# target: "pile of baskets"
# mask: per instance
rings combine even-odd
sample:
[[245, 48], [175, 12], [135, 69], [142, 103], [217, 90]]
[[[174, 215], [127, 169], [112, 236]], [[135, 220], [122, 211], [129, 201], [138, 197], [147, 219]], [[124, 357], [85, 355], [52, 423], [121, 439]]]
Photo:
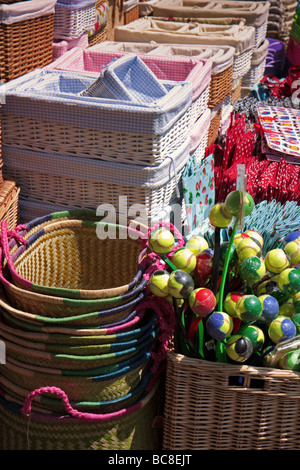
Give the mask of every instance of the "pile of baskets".
[[[32, 221], [25, 226], [20, 226], [13, 232], [8, 230], [3, 222], [1, 228], [1, 252], [2, 258], [0, 312], [0, 337], [6, 349], [6, 360], [0, 369], [0, 404], [4, 427], [1, 435], [0, 448], [7, 449], [60, 449], [155, 449], [159, 444], [159, 430], [152, 427], [153, 418], [159, 414], [158, 391], [161, 371], [164, 367], [165, 345], [172, 333], [173, 325], [171, 307], [166, 305], [163, 310], [146, 291], [149, 275], [155, 267], [155, 259], [148, 256], [145, 241], [145, 227], [138, 226], [134, 221], [124, 225], [99, 219], [93, 211], [72, 211], [55, 213]], [[30, 415], [29, 438], [27, 443], [28, 413]]]

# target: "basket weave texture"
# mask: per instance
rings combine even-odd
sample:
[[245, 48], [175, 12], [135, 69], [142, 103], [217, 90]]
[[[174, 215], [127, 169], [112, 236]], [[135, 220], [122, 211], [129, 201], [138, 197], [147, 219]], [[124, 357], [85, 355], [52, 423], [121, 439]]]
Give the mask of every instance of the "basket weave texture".
[[50, 14], [30, 19], [11, 24], [0, 23], [0, 54], [1, 58], [0, 79], [3, 82], [7, 82], [38, 68], [48, 65], [52, 60], [52, 50], [54, 23], [54, 14]]
[[292, 371], [217, 363], [185, 357], [169, 350], [167, 362], [166, 387], [166, 396], [164, 416], [164, 432], [163, 449], [174, 450], [188, 449], [196, 450], [299, 450], [300, 446], [299, 438], [300, 424], [299, 416], [300, 406], [299, 396], [300, 388], [300, 374]]
[[127, 412], [121, 413], [114, 419], [92, 421], [58, 415], [54, 416], [40, 413], [31, 413], [30, 419], [26, 416], [22, 415], [20, 411], [21, 407], [13, 402], [1, 398], [0, 405], [1, 410], [0, 445], [0, 450], [158, 450], [160, 443], [161, 429], [153, 427], [154, 418], [160, 413], [160, 396], [158, 390], [154, 389], [143, 398]]

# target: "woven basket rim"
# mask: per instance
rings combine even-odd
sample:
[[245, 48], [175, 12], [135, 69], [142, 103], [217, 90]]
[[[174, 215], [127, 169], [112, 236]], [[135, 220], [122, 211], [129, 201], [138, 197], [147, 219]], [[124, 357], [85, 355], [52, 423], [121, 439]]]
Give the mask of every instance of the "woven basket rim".
[[243, 373], [249, 375], [258, 376], [261, 378], [268, 378], [270, 379], [275, 378], [283, 380], [284, 379], [292, 379], [296, 377], [300, 379], [300, 372], [260, 366], [247, 365], [247, 364], [240, 365], [227, 363], [219, 363], [211, 361], [208, 361], [204, 359], [192, 358], [176, 353], [172, 350], [167, 350], [167, 360], [180, 364], [184, 367], [184, 364], [189, 365], [193, 365], [196, 370], [197, 366], [201, 366], [207, 370], [207, 373], [212, 372], [224, 371], [225, 370], [234, 375], [243, 375]]
[[10, 364], [14, 367], [25, 372], [28, 371], [34, 374], [46, 374], [50, 376], [64, 376], [64, 378], [88, 379], [89, 380], [92, 378], [101, 381], [110, 380], [119, 376], [130, 372], [141, 366], [145, 363], [151, 360], [151, 352], [145, 350], [136, 356], [133, 362], [131, 359], [120, 362], [117, 368], [108, 366], [99, 368], [79, 370], [69, 369], [51, 369], [36, 365], [25, 363], [11, 357], [8, 358], [7, 364]]
[[[69, 289], [61, 287], [45, 286], [35, 284], [21, 276], [16, 270], [15, 263], [20, 253], [26, 255], [26, 251], [31, 247], [38, 244], [42, 237], [48, 233], [59, 233], [59, 230], [68, 229], [74, 227], [88, 228], [92, 230], [96, 229], [100, 224], [109, 227], [114, 227], [126, 232], [130, 235], [130, 233], [136, 235], [140, 238], [143, 234], [137, 230], [117, 224], [80, 220], [63, 220], [54, 222], [45, 226], [27, 238], [27, 245], [20, 246], [14, 253], [12, 258], [8, 249], [3, 250], [7, 262], [7, 266], [12, 276], [12, 280], [19, 284], [20, 288], [44, 294], [55, 295], [60, 297], [88, 299], [112, 297], [125, 294], [135, 287], [142, 277], [143, 273], [141, 266], [137, 266], [137, 272], [133, 279], [128, 283], [122, 286], [105, 289], [86, 290], [84, 289]], [[2, 237], [5, 237], [5, 232], [2, 226]], [[139, 254], [141, 255], [143, 251], [142, 246]], [[8, 247], [8, 238], [6, 245]], [[3, 242], [3, 247], [5, 246]]]

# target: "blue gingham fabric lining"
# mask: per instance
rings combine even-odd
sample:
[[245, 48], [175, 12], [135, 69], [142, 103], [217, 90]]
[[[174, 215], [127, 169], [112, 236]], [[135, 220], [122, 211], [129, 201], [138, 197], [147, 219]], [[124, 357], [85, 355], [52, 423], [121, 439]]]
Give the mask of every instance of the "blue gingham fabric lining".
[[80, 73], [41, 69], [37, 69], [0, 86], [0, 95], [5, 96], [5, 102], [2, 106], [2, 114], [10, 113], [28, 118], [52, 122], [59, 124], [117, 132], [123, 132], [148, 135], [161, 135], [171, 128], [174, 124], [188, 109], [192, 102], [192, 84], [184, 82], [161, 81], [168, 91], [164, 97], [151, 103], [143, 104], [113, 99], [81, 96], [82, 91], [95, 82], [97, 75], [93, 73]]
[[160, 188], [174, 178], [185, 166], [189, 158], [189, 150], [190, 142], [187, 138], [180, 147], [166, 158], [161, 164], [154, 167], [142, 167], [138, 165], [113, 162], [109, 162], [85, 158], [75, 158], [71, 156], [64, 156], [53, 154], [46, 154], [35, 151], [23, 150], [3, 145], [2, 154], [3, 161], [8, 173], [10, 168], [15, 169], [28, 170], [33, 172], [42, 171], [48, 174], [60, 175], [66, 177], [84, 180], [111, 183], [151, 189]]
[[114, 59], [105, 67], [104, 67], [98, 80], [87, 90], [83, 94], [87, 96], [107, 97], [107, 89], [109, 94], [117, 99], [131, 101], [137, 103], [151, 103], [167, 95], [167, 90], [150, 69], [136, 54], [129, 54], [119, 58]]

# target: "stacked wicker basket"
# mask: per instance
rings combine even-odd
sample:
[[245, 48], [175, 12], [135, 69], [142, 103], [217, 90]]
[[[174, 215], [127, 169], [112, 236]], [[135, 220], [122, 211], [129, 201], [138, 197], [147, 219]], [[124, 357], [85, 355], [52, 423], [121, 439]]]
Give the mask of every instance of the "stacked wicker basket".
[[[143, 241], [148, 231], [132, 221], [127, 225], [109, 224], [88, 210], [50, 214], [30, 222], [10, 239], [5, 224], [1, 225], [1, 255], [3, 262], [1, 273], [1, 313], [0, 336], [6, 347], [6, 363], [1, 365], [0, 386], [0, 404], [3, 427], [0, 440], [0, 448], [8, 450], [77, 449], [158, 449], [159, 430], [152, 427], [153, 419], [159, 412], [157, 399], [160, 374], [165, 360], [165, 344], [172, 333], [173, 325], [171, 307], [158, 305], [146, 291], [147, 281], [156, 264], [154, 259], [147, 256], [147, 244]], [[106, 229], [115, 231], [116, 237], [101, 238]]]

